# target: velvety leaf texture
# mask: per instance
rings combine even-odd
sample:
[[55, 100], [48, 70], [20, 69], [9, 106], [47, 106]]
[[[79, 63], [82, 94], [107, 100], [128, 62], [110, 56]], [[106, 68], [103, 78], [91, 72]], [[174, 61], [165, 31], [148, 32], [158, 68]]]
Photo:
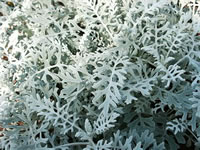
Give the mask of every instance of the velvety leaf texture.
[[1, 0], [0, 5], [0, 149], [5, 150], [165, 150], [200, 149], [200, 12], [200, 2], [196, 0], [9, 0], [11, 1]]

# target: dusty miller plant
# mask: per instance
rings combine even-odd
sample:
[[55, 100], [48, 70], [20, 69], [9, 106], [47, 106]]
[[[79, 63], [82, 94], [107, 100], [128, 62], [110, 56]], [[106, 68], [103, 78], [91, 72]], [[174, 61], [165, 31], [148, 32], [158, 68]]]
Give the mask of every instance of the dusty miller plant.
[[2, 150], [85, 150], [175, 150], [184, 145], [198, 149], [200, 144], [200, 63], [200, 39], [199, 35], [200, 25], [198, 2], [187, 0], [69, 0], [59, 1], [55, 0], [15, 0], [7, 2], [0, 1], [0, 57], [0, 124], [1, 128], [0, 145]]

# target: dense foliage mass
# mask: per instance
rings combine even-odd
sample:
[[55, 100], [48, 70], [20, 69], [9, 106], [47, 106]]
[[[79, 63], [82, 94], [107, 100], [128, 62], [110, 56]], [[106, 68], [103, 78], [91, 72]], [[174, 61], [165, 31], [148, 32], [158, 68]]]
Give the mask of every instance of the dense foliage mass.
[[200, 143], [200, 35], [199, 3], [192, 0], [80, 0], [15, 0], [11, 1], [0, 1], [0, 123], [0, 147], [4, 150], [98, 150], [176, 150], [182, 145], [199, 149]]

